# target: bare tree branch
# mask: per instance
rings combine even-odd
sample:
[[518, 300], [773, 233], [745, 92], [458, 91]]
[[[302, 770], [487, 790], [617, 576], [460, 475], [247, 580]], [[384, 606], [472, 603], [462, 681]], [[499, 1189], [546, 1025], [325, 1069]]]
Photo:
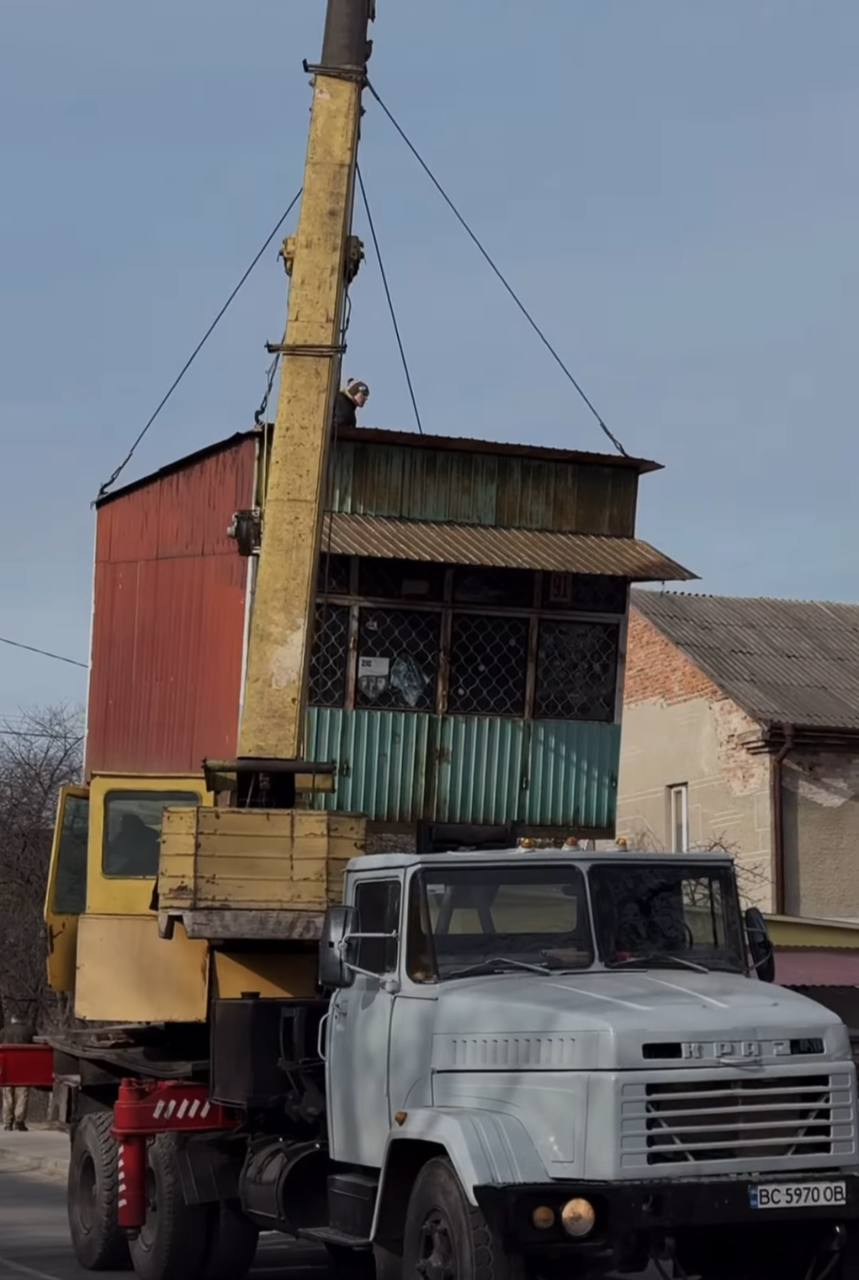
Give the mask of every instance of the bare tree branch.
[[3, 963], [0, 967], [0, 1023], [17, 1011], [43, 1026], [64, 1012], [64, 1005], [47, 987], [45, 961], [47, 952], [42, 913], [49, 864], [58, 787], [79, 778], [82, 762], [82, 716], [78, 710], [62, 705], [21, 711], [14, 723], [0, 721], [0, 728], [9, 732], [0, 735], [0, 936], [3, 940]]

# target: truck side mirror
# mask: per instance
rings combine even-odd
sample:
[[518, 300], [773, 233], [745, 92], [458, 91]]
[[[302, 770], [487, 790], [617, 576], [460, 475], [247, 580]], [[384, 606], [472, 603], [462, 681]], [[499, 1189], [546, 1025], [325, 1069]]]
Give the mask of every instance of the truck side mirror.
[[328, 909], [323, 926], [319, 949], [319, 982], [321, 986], [329, 988], [345, 988], [351, 985], [354, 979], [354, 970], [347, 962], [347, 953], [350, 938], [355, 926], [357, 913], [354, 907], [336, 906]]
[[749, 908], [745, 914], [745, 920], [748, 943], [755, 971], [762, 981], [773, 982], [775, 978], [775, 958], [773, 945], [770, 939], [765, 918], [758, 908]]

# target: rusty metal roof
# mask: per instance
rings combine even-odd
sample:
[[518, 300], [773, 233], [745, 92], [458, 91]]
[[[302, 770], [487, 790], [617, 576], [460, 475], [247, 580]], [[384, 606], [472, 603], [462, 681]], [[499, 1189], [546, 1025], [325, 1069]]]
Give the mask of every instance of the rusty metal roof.
[[326, 515], [323, 546], [332, 553], [374, 557], [614, 576], [636, 581], [666, 581], [689, 580], [696, 576], [642, 540], [631, 538], [469, 525], [350, 514]]
[[763, 725], [785, 724], [808, 729], [859, 730], [859, 605], [756, 598], [719, 597], [669, 592], [636, 591], [632, 601], [637, 610], [683, 651], [720, 689]]
[[[641, 474], [663, 469], [661, 463], [626, 455], [600, 453], [547, 446], [461, 437], [430, 435], [379, 428], [340, 428], [337, 440], [386, 446], [401, 445], [420, 450], [436, 450], [540, 459], [547, 461], [576, 462], [629, 470]], [[175, 472], [204, 460], [213, 454], [237, 447], [243, 440], [261, 437], [263, 428], [253, 428], [216, 441], [190, 454], [174, 459], [157, 470], [136, 479], [98, 498], [95, 505], [99, 507]], [[270, 439], [274, 424], [266, 423], [264, 429]]]

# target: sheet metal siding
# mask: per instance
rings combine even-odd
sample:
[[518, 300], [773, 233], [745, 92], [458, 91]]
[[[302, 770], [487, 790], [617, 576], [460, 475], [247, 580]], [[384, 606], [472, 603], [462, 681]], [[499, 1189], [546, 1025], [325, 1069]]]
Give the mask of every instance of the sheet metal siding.
[[531, 727], [530, 776], [526, 798], [525, 819], [528, 823], [607, 829], [614, 828], [620, 749], [620, 725], [569, 721], [534, 721]]
[[256, 445], [253, 439], [243, 439], [233, 448], [208, 456], [183, 471], [175, 471], [100, 508], [97, 517], [93, 659], [88, 703], [87, 771], [176, 772], [199, 769], [204, 756], [229, 756], [235, 753], [241, 673], [247, 564], [225, 532], [234, 511], [253, 502]]
[[585, 722], [531, 722], [485, 717], [443, 717], [420, 713], [312, 708], [307, 717], [307, 752], [309, 759], [338, 763], [336, 794], [317, 798], [317, 807], [365, 812], [372, 821], [412, 822], [427, 818], [445, 822], [515, 823], [606, 830], [614, 825], [620, 734], [619, 726]]
[[442, 822], [461, 822], [492, 823], [517, 822], [522, 819], [523, 791], [523, 762], [526, 756], [528, 727], [523, 721], [486, 717], [451, 716], [443, 718], [440, 728], [440, 745], [434, 818]]
[[635, 468], [417, 449], [393, 445], [387, 447], [346, 441], [337, 445], [333, 510], [337, 512], [534, 529], [601, 534], [629, 537], [634, 533], [638, 478]]
[[338, 763], [335, 795], [317, 797], [317, 807], [365, 813], [371, 820], [398, 822], [416, 822], [424, 816], [428, 765], [435, 717], [427, 714], [387, 712], [360, 709], [352, 711], [336, 708], [310, 708], [307, 714], [306, 753], [309, 760]]

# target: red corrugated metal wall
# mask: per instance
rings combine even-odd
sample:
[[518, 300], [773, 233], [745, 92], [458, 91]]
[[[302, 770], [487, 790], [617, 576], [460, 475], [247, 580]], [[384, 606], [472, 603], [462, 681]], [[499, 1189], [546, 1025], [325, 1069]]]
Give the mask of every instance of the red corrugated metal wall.
[[97, 518], [93, 647], [88, 713], [87, 772], [110, 771], [144, 773], [198, 771], [204, 757], [221, 758], [235, 755], [243, 649], [246, 580], [249, 564], [226, 533], [233, 511], [254, 505], [256, 445], [254, 439], [241, 439], [179, 470], [162, 476], [99, 507]]

